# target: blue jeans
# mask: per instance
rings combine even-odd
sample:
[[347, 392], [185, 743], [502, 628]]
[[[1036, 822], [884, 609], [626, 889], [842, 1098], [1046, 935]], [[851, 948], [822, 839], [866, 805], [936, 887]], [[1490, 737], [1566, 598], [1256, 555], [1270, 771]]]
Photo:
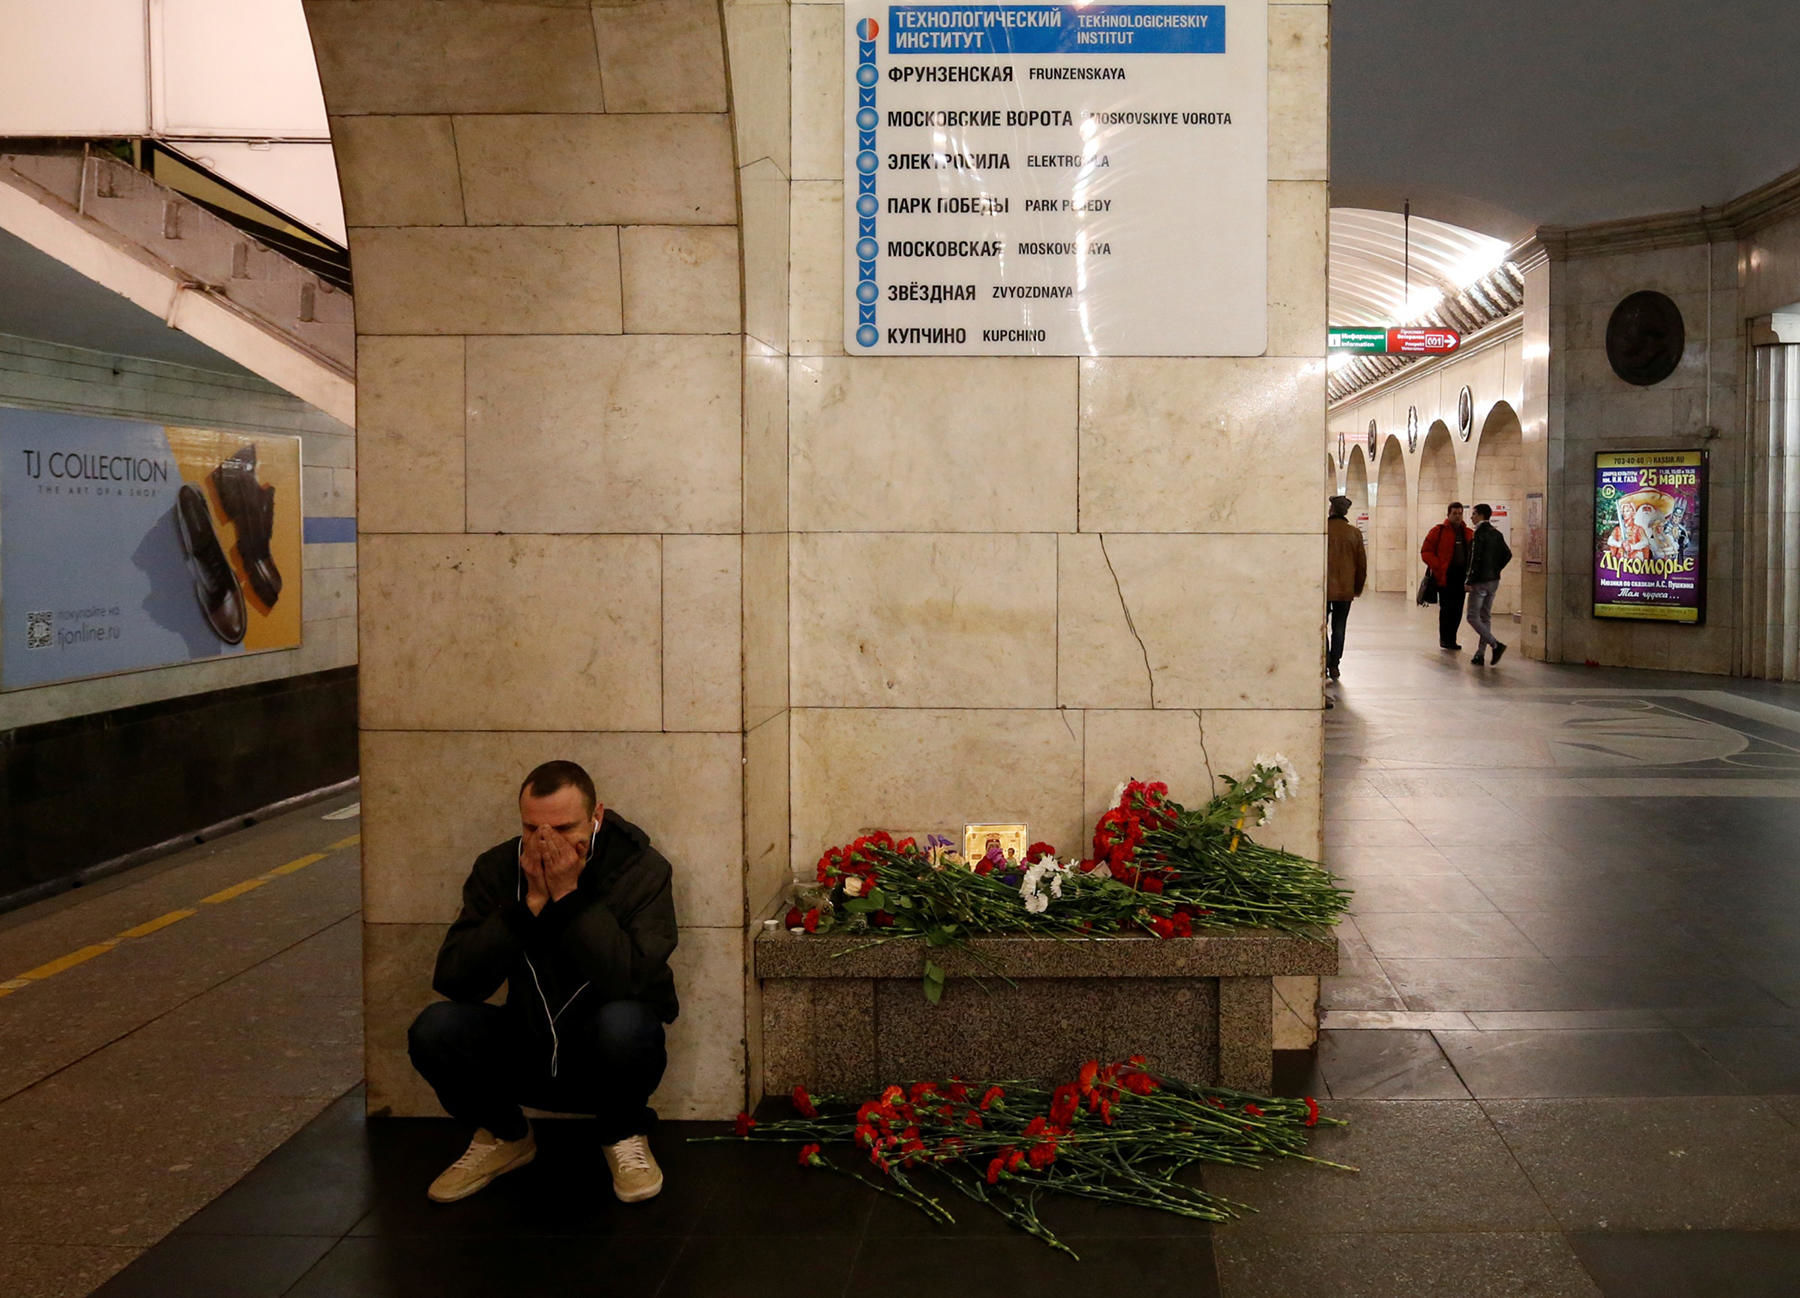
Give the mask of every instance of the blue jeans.
[[1467, 621], [1479, 638], [1478, 653], [1490, 646], [1497, 646], [1501, 643], [1493, 636], [1490, 618], [1499, 583], [1497, 579], [1492, 581], [1469, 583], [1467, 587], [1468, 602]]
[[456, 1118], [506, 1139], [520, 1139], [528, 1129], [521, 1105], [553, 1111], [594, 1115], [604, 1144], [647, 1132], [655, 1114], [647, 1106], [666, 1066], [663, 1025], [649, 1005], [634, 1001], [613, 1001], [581, 1016], [572, 1009], [558, 1021], [558, 1063], [552, 1077], [549, 1041], [529, 1032], [519, 1012], [484, 1003], [438, 1002], [430, 1005], [413, 1021], [407, 1037], [413, 1066], [432, 1086], [445, 1110]]

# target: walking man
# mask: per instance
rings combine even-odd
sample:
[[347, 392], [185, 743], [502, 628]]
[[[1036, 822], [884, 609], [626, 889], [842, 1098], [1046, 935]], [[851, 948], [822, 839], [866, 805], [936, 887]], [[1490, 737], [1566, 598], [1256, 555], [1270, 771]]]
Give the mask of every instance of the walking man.
[[1440, 648], [1445, 651], [1461, 650], [1455, 638], [1464, 613], [1465, 589], [1472, 533], [1463, 520], [1464, 505], [1460, 502], [1453, 502], [1448, 506], [1446, 519], [1429, 530], [1421, 549], [1421, 557], [1431, 572], [1439, 590], [1439, 626]]
[[1347, 623], [1351, 602], [1363, 592], [1367, 573], [1366, 553], [1362, 533], [1346, 517], [1352, 502], [1348, 496], [1334, 495], [1329, 499], [1327, 595], [1329, 618], [1329, 635], [1327, 655], [1327, 674], [1332, 681], [1339, 679]]
[[[520, 1105], [595, 1116], [616, 1197], [630, 1203], [656, 1196], [664, 1181], [646, 1138], [654, 1114], [646, 1106], [665, 1068], [664, 1025], [677, 1017], [678, 1001], [668, 961], [678, 939], [669, 865], [639, 829], [599, 803], [590, 775], [573, 762], [551, 761], [532, 770], [517, 792], [522, 834], [481, 854], [463, 887], [463, 905], [438, 954], [432, 986], [449, 999], [429, 1005], [412, 1024], [408, 1040], [411, 1059], [450, 1115], [477, 1129], [467, 1151], [429, 1186], [429, 1199], [448, 1203], [468, 1196], [535, 1157], [535, 1140]], [[485, 1003], [504, 982], [508, 990], [504, 1005]]]
[[1496, 666], [1508, 647], [1493, 636], [1490, 622], [1491, 612], [1503, 570], [1512, 557], [1506, 538], [1491, 523], [1491, 507], [1481, 502], [1473, 508], [1476, 525], [1471, 544], [1467, 579], [1468, 623], [1480, 638], [1471, 662], [1482, 666], [1485, 648], [1492, 646], [1491, 663]]

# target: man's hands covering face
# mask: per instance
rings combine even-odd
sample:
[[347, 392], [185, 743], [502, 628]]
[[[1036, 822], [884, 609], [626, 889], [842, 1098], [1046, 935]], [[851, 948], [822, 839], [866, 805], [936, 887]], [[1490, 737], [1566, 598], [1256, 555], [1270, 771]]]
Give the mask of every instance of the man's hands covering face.
[[575, 890], [585, 863], [584, 858], [568, 840], [547, 826], [541, 826], [523, 840], [521, 866], [527, 877], [526, 903], [534, 915], [540, 914], [549, 901], [559, 901]]

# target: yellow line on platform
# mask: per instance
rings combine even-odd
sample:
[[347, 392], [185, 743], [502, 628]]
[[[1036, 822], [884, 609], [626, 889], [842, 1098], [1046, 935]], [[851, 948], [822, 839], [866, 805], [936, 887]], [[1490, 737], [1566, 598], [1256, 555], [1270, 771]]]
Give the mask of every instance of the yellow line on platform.
[[[0, 997], [4, 997], [110, 951], [121, 941], [149, 936], [198, 913], [196, 909], [184, 907], [123, 931], [115, 938], [89, 945], [0, 983]], [[277, 877], [295, 873], [326, 858], [330, 853], [357, 845], [362, 840], [359, 832], [331, 844], [325, 850], [300, 857], [273, 868], [265, 873], [220, 890], [201, 899], [196, 905], [219, 904], [243, 895], [272, 881]]]
[[109, 940], [101, 943], [89, 945], [19, 975], [19, 979], [28, 982], [40, 981], [106, 953], [114, 948], [117, 940]]
[[194, 909], [180, 909], [123, 931], [118, 935], [118, 939], [131, 939], [145, 937], [197, 913]]
[[235, 898], [262, 886], [271, 880], [268, 875], [262, 875], [236, 884], [202, 898], [199, 904], [218, 904]]

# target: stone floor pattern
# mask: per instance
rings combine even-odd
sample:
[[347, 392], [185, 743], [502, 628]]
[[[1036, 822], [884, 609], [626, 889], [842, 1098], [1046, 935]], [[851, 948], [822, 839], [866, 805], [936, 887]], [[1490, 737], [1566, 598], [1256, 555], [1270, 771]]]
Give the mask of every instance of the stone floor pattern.
[[422, 1188], [463, 1143], [448, 1122], [363, 1120], [359, 1083], [355, 857], [346, 850], [212, 906], [194, 902], [354, 831], [312, 807], [100, 887], [0, 918], [0, 975], [33, 968], [180, 907], [199, 913], [0, 998], [0, 1294], [25, 1298], [205, 1295], [210, 1298], [601, 1293], [628, 1295], [1086, 1295], [1098, 1290], [1195, 1298], [1512, 1298], [1755, 1298], [1800, 1293], [1800, 890], [1793, 876], [1794, 797], [1800, 794], [1800, 689], [1696, 677], [1546, 667], [1511, 656], [1496, 670], [1436, 650], [1433, 617], [1389, 595], [1359, 600], [1328, 726], [1327, 859], [1358, 891], [1317, 1054], [1282, 1057], [1277, 1089], [1318, 1095], [1351, 1126], [1319, 1136], [1317, 1153], [1362, 1168], [1354, 1176], [1296, 1164], [1265, 1172], [1211, 1171], [1206, 1184], [1258, 1210], [1242, 1222], [1213, 1229], [1102, 1204], [1045, 1213], [1084, 1257], [1077, 1265], [976, 1212], [946, 1230], [838, 1178], [799, 1170], [786, 1150], [688, 1141], [715, 1128], [668, 1123], [654, 1136], [669, 1179], [662, 1199], [631, 1209], [612, 1202], [586, 1123], [544, 1123], [539, 1163], [459, 1206], [429, 1205]]

